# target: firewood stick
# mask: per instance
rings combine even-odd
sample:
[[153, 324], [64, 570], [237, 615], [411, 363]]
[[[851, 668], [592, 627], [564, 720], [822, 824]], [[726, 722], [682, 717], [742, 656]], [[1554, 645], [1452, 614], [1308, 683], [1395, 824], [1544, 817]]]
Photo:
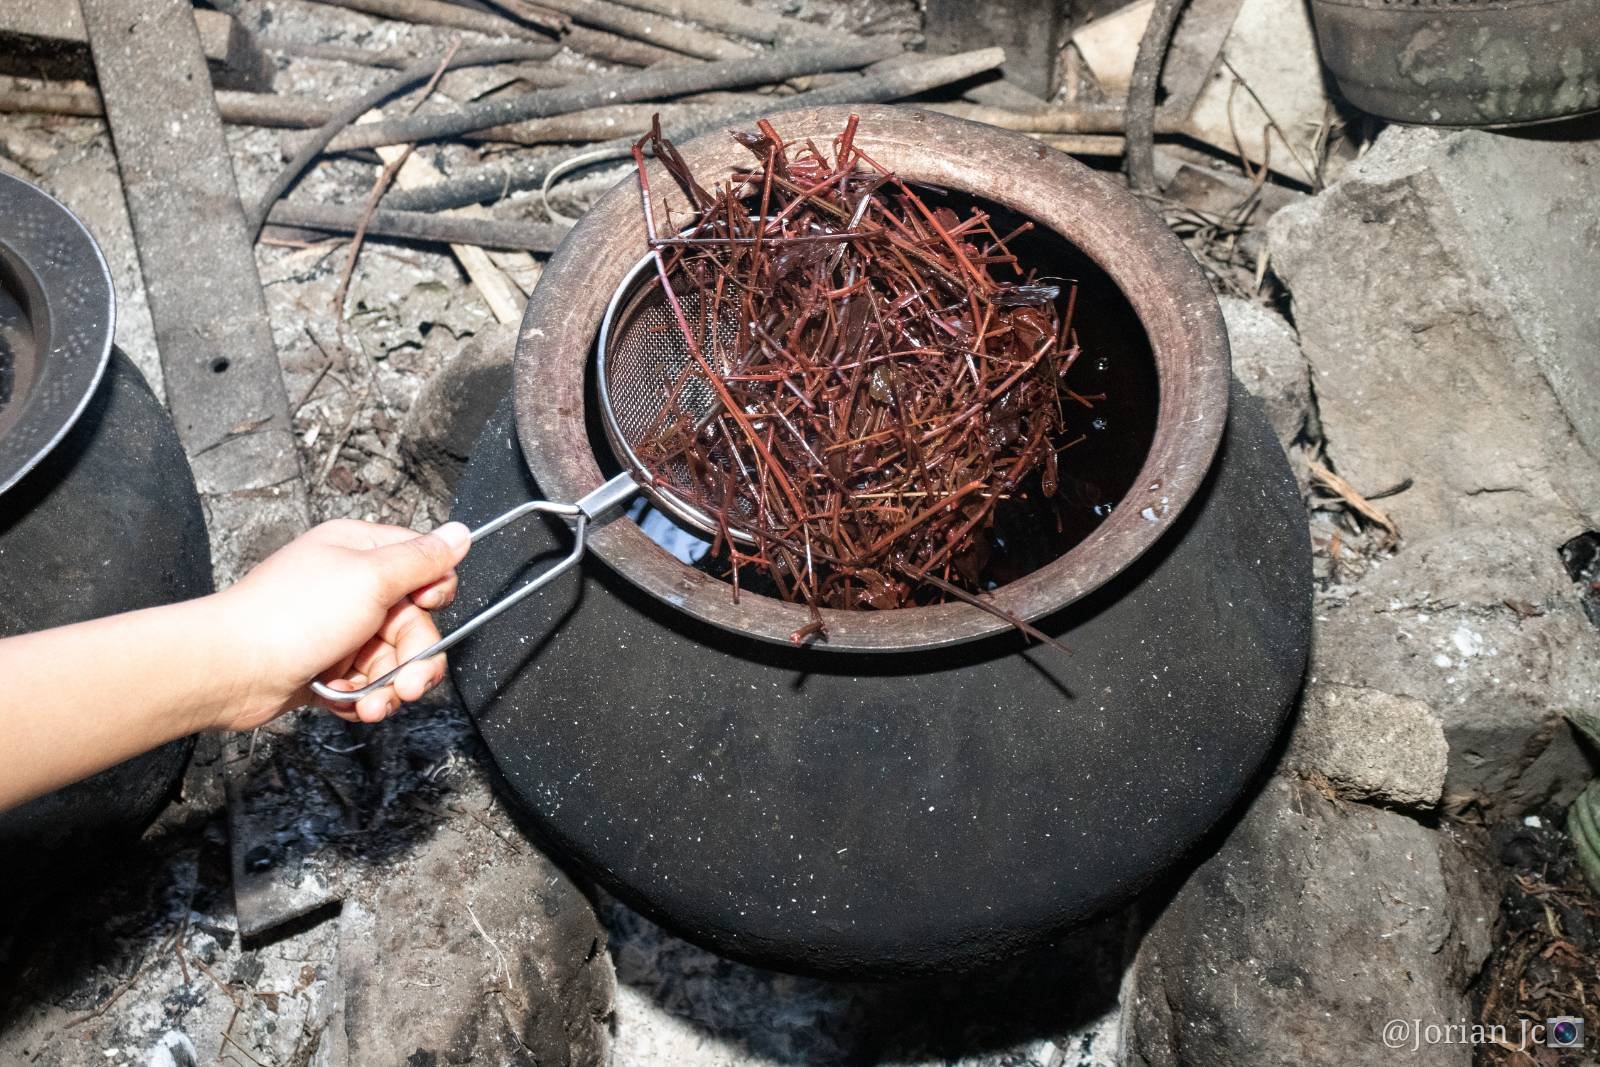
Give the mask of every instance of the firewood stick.
[[[104, 111], [98, 92], [92, 89], [52, 89], [50, 90], [22, 91], [10, 90], [0, 91], [0, 113], [37, 114], [80, 117], [103, 117]], [[219, 102], [222, 94], [218, 92]]]
[[[322, 101], [302, 96], [252, 93], [220, 90], [215, 95], [223, 121], [238, 125], [293, 128], [308, 128], [320, 125], [332, 115], [332, 108]], [[28, 91], [0, 90], [0, 113], [39, 114], [79, 117], [103, 117], [104, 111], [98, 91], [93, 88], [78, 89], [49, 89]]]
[[[463, 140], [530, 145], [608, 141], [622, 131], [647, 128], [653, 114], [659, 112], [667, 123], [677, 123], [713, 108], [746, 110], [761, 107], [768, 98], [756, 94], [712, 93], [701, 99], [691, 97], [667, 104], [636, 104], [588, 109], [566, 115], [487, 129], [464, 135]], [[302, 95], [281, 95], [218, 91], [217, 100], [223, 121], [235, 125], [300, 129], [321, 127], [334, 112], [325, 102]], [[103, 117], [103, 108], [97, 91], [91, 88], [70, 90], [0, 91], [0, 113], [42, 114], [75, 117]]]
[[1153, 140], [1158, 120], [1157, 102], [1159, 75], [1185, 0], [1155, 0], [1150, 17], [1141, 38], [1126, 98], [1127, 109], [1126, 130], [1128, 145], [1126, 168], [1132, 188], [1137, 192], [1156, 192], [1159, 188], [1154, 172]]
[[754, 54], [752, 49], [696, 27], [683, 26], [653, 14], [639, 11], [608, 0], [542, 0], [546, 5], [578, 22], [634, 39], [646, 41], [682, 54], [709, 60], [745, 58]]
[[1123, 108], [1119, 105], [1086, 106], [1082, 104], [1071, 108], [1053, 107], [1033, 112], [1016, 111], [962, 102], [930, 103], [928, 109], [952, 116], [1020, 132], [1044, 134], [1081, 134], [1120, 133], [1123, 128]]
[[1072, 134], [1068, 135], [1029, 133], [1028, 136], [1062, 152], [1072, 155], [1114, 157], [1123, 155], [1126, 147], [1125, 137], [1115, 135], [1091, 134]]
[[482, 129], [607, 105], [673, 97], [708, 90], [767, 84], [802, 74], [859, 67], [883, 59], [898, 48], [888, 41], [836, 48], [785, 49], [746, 59], [653, 69], [620, 76], [610, 75], [559, 88], [475, 103], [452, 112], [422, 115], [353, 127], [332, 142], [336, 149], [443, 139]]
[[[413, 52], [397, 49], [371, 49], [352, 46], [276, 38], [257, 39], [261, 49], [290, 57], [328, 61], [383, 68], [400, 69], [425, 60]], [[518, 73], [531, 78], [537, 78], [539, 88], [563, 84], [584, 76], [589, 76], [587, 72], [544, 65], [515, 67]], [[552, 49], [559, 48], [558, 44], [551, 42]]]
[[[543, 253], [552, 252], [569, 229], [565, 225], [394, 210], [380, 207], [372, 215], [367, 227], [367, 236], [450, 244], [474, 245], [482, 248]], [[353, 234], [363, 212], [359, 206], [318, 204], [289, 199], [276, 203], [268, 217], [268, 225], [338, 234]]]
[[719, 108], [725, 113], [728, 109], [749, 110], [763, 106], [767, 99], [754, 94], [727, 94], [733, 98], [711, 103], [628, 104], [588, 110], [506, 126], [492, 127], [467, 135], [467, 139], [527, 145], [608, 141], [624, 133], [648, 128], [654, 115], [659, 114], [664, 124], [674, 125], [713, 113], [712, 109]]
[[[629, 65], [642, 67], [675, 59], [678, 54], [653, 42], [615, 34], [593, 25], [571, 25], [568, 19], [569, 24], [563, 31], [561, 43], [572, 50], [591, 56]], [[523, 18], [533, 4], [528, 0], [490, 0], [493, 6], [513, 18]]]
[[636, 67], [647, 67], [659, 63], [681, 60], [681, 56], [673, 51], [588, 26], [574, 25], [561, 36], [561, 43], [571, 50], [591, 57]]
[[319, 42], [305, 42], [270, 37], [258, 38], [259, 46], [268, 51], [290, 56], [396, 69], [403, 68], [419, 60], [415, 54], [396, 49], [374, 49]]
[[[851, 80], [847, 83], [786, 97], [774, 97], [771, 104], [755, 110], [708, 114], [707, 118], [667, 130], [671, 139], [679, 143], [720, 126], [750, 122], [757, 118], [787, 110], [856, 103], [876, 103], [913, 96], [999, 67], [1005, 60], [1003, 49], [991, 48], [949, 56], [935, 57]], [[511, 192], [541, 187], [551, 172], [572, 166], [578, 159], [624, 158], [633, 141], [632, 136], [535, 160], [483, 166], [425, 189], [392, 192], [387, 202], [390, 207], [413, 210], [434, 210], [494, 200]]]
[[825, 29], [794, 18], [769, 14], [730, 0], [616, 0], [620, 4], [643, 11], [696, 23], [709, 29], [764, 43], [833, 41], [838, 42], [848, 39], [849, 35]]
[[[258, 233], [272, 204], [288, 189], [311, 162], [345, 126], [389, 98], [431, 78], [438, 67], [437, 62], [426, 62], [409, 67], [335, 112], [297, 151], [295, 155], [279, 173], [254, 209], [247, 215], [246, 224], [252, 237]], [[548, 45], [515, 44], [488, 47], [459, 52], [451, 57], [448, 66], [454, 68], [548, 56]]]
[[[516, 21], [437, 0], [315, 0], [318, 2], [392, 20], [463, 29], [492, 36], [502, 36], [548, 42], [549, 36]], [[528, 4], [520, 19], [553, 33], [559, 33], [569, 26], [568, 20]]]

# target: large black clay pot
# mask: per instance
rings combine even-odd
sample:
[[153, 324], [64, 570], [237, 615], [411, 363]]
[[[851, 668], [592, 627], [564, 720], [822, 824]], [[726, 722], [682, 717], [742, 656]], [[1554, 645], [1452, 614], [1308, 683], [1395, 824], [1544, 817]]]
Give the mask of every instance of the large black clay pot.
[[[0, 497], [0, 638], [203, 595], [212, 590], [209, 550], [201, 507], [187, 460], [167, 414], [131, 361], [114, 350], [105, 374], [73, 428], [41, 461]], [[190, 739], [175, 742], [106, 770], [86, 780], [0, 814], [0, 851], [65, 850], [91, 839], [140, 831], [153, 818], [179, 781], [193, 744]]]
[[[511, 795], [545, 845], [635, 907], [691, 939], [731, 956], [774, 968], [833, 975], [900, 974], [979, 966], [1041, 942], [1128, 900], [1174, 863], [1244, 794], [1273, 745], [1300, 684], [1309, 642], [1311, 596], [1307, 529], [1295, 482], [1258, 404], [1234, 384], [1221, 450], [1191, 504], [1151, 550], [1092, 594], [1036, 623], [1073, 649], [1070, 657], [1004, 633], [945, 650], [863, 654], [782, 647], [698, 620], [594, 562], [504, 614], [452, 651], [451, 672]], [[507, 402], [485, 429], [459, 489], [455, 515], [472, 525], [538, 495]], [[571, 541], [569, 530], [531, 522], [526, 533], [482, 541], [462, 565], [458, 619], [518, 584]]]
[[[63, 205], [27, 182], [0, 174], [0, 638], [203, 595], [212, 589], [209, 549], [201, 507], [187, 460], [168, 415], [133, 364], [112, 346], [114, 296], [105, 260], [86, 229]], [[193, 742], [170, 744], [0, 815], [0, 850], [67, 849], [80, 841], [137, 830], [149, 823], [181, 775]]]
[[1476, 127], [1524, 124], [1600, 110], [1600, 0], [1310, 0], [1320, 53], [1343, 95], [1357, 107], [1390, 120], [1427, 125]]

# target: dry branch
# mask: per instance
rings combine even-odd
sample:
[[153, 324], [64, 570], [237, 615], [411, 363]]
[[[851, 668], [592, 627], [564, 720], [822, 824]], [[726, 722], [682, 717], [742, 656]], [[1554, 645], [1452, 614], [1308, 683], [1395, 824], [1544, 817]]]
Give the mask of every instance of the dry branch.
[[638, 40], [642, 40], [682, 54], [708, 60], [745, 58], [754, 54], [752, 49], [696, 27], [684, 26], [656, 15], [639, 11], [608, 0], [544, 0], [547, 5], [581, 23]]
[[[385, 209], [380, 207], [372, 215], [367, 227], [368, 236], [546, 253], [553, 251], [568, 230], [567, 226]], [[314, 204], [290, 199], [276, 204], [268, 216], [268, 224], [337, 234], [353, 234], [360, 219], [361, 209], [355, 206]]]
[[1384, 531], [1384, 546], [1389, 547], [1399, 542], [1398, 526], [1388, 514], [1374, 505], [1347, 481], [1317, 461], [1313, 460], [1308, 463], [1308, 469], [1316, 485], [1336, 496], [1358, 515], [1377, 526]]
[[841, 48], [790, 49], [746, 59], [654, 69], [621, 76], [607, 75], [560, 88], [483, 101], [449, 112], [363, 125], [338, 138], [334, 146], [340, 150], [456, 137], [468, 132], [607, 105], [673, 97], [705, 91], [774, 83], [802, 74], [857, 68], [882, 59], [897, 50], [895, 45], [884, 43]]
[[[633, 66], [646, 66], [677, 59], [677, 54], [655, 44], [622, 36], [588, 26], [577, 26], [568, 24], [561, 39], [564, 45], [577, 52]], [[527, 0], [490, 0], [494, 6], [513, 17], [521, 17], [534, 6]]]
[[[321, 125], [333, 114], [332, 108], [322, 101], [300, 96], [265, 94], [218, 90], [216, 99], [222, 119], [230, 124], [293, 128], [306, 128]], [[0, 91], [0, 113], [42, 114], [81, 117], [104, 117], [103, 105], [97, 89], [10, 90]]]
[[355, 46], [316, 42], [306, 42], [277, 38], [258, 39], [260, 46], [267, 51], [289, 56], [387, 68], [400, 69], [418, 61], [418, 57], [413, 53], [395, 49], [372, 49]]
[[1113, 135], [1087, 134], [1064, 135], [1048, 134], [1029, 134], [1027, 135], [1054, 149], [1072, 155], [1107, 157], [1122, 156], [1126, 150], [1126, 141], [1124, 137]]
[[[282, 196], [311, 162], [343, 128], [387, 99], [429, 80], [440, 66], [438, 59], [407, 68], [388, 81], [341, 108], [311, 136], [274, 180], [246, 221], [248, 231], [252, 238], [258, 234], [272, 205]], [[452, 68], [549, 57], [554, 45], [513, 44], [461, 51], [450, 57], [447, 66]]]
[[[493, 36], [502, 36], [534, 40], [549, 40], [548, 36], [512, 20], [438, 0], [316, 0], [321, 3], [393, 20], [462, 29]], [[520, 19], [557, 34], [568, 27], [568, 21], [562, 17], [528, 4], [525, 13], [518, 12]]]
[[[416, 146], [408, 145], [401, 149], [390, 149], [400, 154], [393, 156], [384, 155], [384, 165], [370, 191], [351, 241], [347, 258], [333, 301], [333, 309], [336, 317], [342, 318], [349, 285], [373, 214], [379, 201], [400, 169], [410, 157]], [[459, 47], [459, 38], [447, 51], [433, 75], [417, 96], [411, 107], [412, 114], [434, 92]], [[373, 112], [376, 116], [381, 117], [381, 113]]]
[[[876, 103], [913, 96], [998, 67], [1005, 61], [1003, 49], [991, 48], [949, 56], [932, 58], [849, 80], [845, 83], [787, 97], [774, 97], [770, 105], [758, 109], [712, 114], [701, 120], [666, 129], [667, 135], [678, 142], [727, 124], [743, 123], [787, 110], [857, 103]], [[625, 158], [633, 141], [623, 138], [592, 147], [516, 164], [485, 166], [428, 188], [391, 194], [388, 203], [397, 208], [429, 211], [493, 200], [514, 191], [539, 188], [552, 172], [572, 166], [576, 160]]]
[[828, 30], [794, 18], [774, 15], [728, 0], [618, 0], [625, 6], [685, 21], [694, 22], [711, 29], [764, 43], [833, 41], [837, 42], [848, 39], [849, 35]]
[[1024, 112], [962, 102], [932, 103], [927, 108], [951, 116], [1020, 132], [1050, 134], [1122, 133], [1124, 126], [1124, 109], [1118, 105], [1097, 106], [1080, 104], [1070, 108], [1060, 107]]
[[587, 26], [572, 26], [561, 38], [562, 44], [574, 51], [588, 56], [636, 67], [647, 67], [655, 64], [681, 61], [682, 57], [667, 49]]
[[1159, 188], [1154, 171], [1153, 141], [1156, 130], [1156, 101], [1160, 72], [1185, 0], [1155, 0], [1150, 18], [1140, 42], [1127, 95], [1127, 171], [1134, 191], [1153, 192]]
[[[472, 244], [451, 243], [451, 250], [499, 323], [514, 324], [520, 321], [524, 302], [523, 296], [514, 280], [490, 256], [483, 248]], [[425, 159], [410, 154], [410, 147], [386, 146], [377, 150], [385, 161], [399, 165], [398, 181], [401, 188], [424, 186], [440, 180], [442, 174]], [[470, 206], [452, 213], [466, 217], [487, 217], [486, 208]]]
[[752, 94], [729, 94], [729, 98], [709, 103], [629, 104], [594, 109], [506, 126], [486, 128], [468, 138], [527, 145], [608, 141], [627, 131], [647, 128], [658, 113], [666, 125], [679, 125], [713, 113], [717, 108], [748, 110], [764, 106], [768, 99]]

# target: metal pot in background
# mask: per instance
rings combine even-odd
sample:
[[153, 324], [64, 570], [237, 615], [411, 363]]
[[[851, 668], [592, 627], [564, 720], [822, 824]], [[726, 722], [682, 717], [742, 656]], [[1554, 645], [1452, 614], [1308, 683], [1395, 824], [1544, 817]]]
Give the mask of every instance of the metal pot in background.
[[1321, 55], [1340, 91], [1356, 107], [1392, 121], [1439, 126], [1501, 126], [1543, 121], [1600, 110], [1600, 0], [1309, 0]]
[[[25, 182], [0, 173], [0, 402], [0, 638], [202, 595], [212, 589], [208, 539], [195, 483], [170, 418], [132, 363], [112, 346], [113, 292], [107, 267], [90, 235], [64, 206]], [[155, 816], [182, 776], [193, 742], [185, 739], [159, 748], [0, 815], [0, 855], [65, 849], [91, 838], [139, 832]]]

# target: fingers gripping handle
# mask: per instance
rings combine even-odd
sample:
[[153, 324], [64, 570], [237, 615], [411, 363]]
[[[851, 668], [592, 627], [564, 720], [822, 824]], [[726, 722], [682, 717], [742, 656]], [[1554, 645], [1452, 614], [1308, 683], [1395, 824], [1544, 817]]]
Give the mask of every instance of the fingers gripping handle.
[[569, 504], [546, 501], [533, 501], [521, 504], [471, 531], [470, 538], [473, 543], [495, 533], [528, 514], [536, 512], [559, 515], [574, 520], [574, 544], [572, 550], [557, 564], [514, 592], [480, 612], [452, 632], [363, 687], [349, 691], [335, 690], [319, 681], [312, 681], [310, 687], [321, 699], [340, 704], [354, 704], [362, 698], [389, 685], [404, 667], [443, 652], [576, 565], [585, 554], [588, 523], [606, 510], [629, 499], [639, 488], [638, 482], [627, 472], [613, 478], [575, 503]]

